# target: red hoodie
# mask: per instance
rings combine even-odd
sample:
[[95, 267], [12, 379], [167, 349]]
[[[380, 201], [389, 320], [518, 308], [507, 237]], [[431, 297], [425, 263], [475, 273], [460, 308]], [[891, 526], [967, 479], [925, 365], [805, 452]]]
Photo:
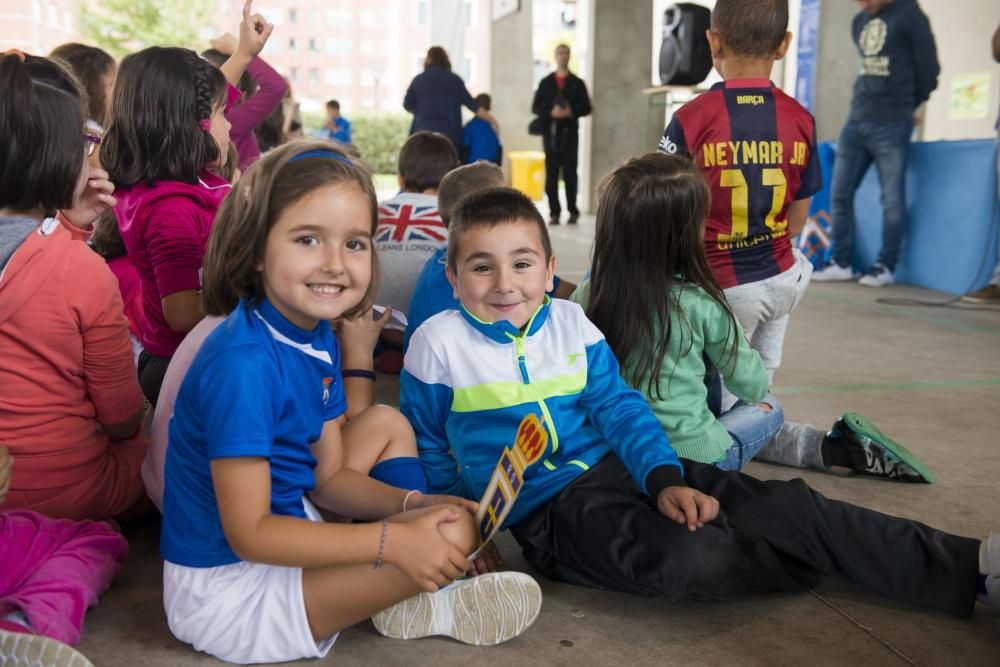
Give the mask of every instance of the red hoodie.
[[206, 244], [216, 212], [232, 185], [213, 173], [202, 172], [198, 184], [190, 184], [178, 181], [157, 181], [152, 187], [142, 182], [115, 192], [118, 202], [114, 209], [127, 252], [140, 276], [142, 287], [142, 319], [140, 340], [145, 350], [154, 355], [170, 358], [185, 335], [170, 328], [163, 315], [161, 299], [173, 293], [201, 288], [201, 268]]
[[0, 275], [0, 349], [4, 350], [0, 373], [0, 441], [8, 446], [16, 460], [11, 483], [12, 498], [17, 490], [40, 490], [64, 487], [100, 474], [105, 466], [109, 441], [98, 423], [117, 424], [130, 419], [143, 403], [132, 355], [127, 322], [123, 315], [118, 283], [102, 259], [55, 220], [46, 220], [21, 243]]

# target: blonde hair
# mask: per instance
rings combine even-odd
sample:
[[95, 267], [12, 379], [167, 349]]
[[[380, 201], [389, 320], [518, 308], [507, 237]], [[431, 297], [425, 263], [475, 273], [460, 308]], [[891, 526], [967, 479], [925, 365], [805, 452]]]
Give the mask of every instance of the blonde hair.
[[[261, 272], [256, 268], [264, 253], [268, 233], [287, 208], [318, 188], [345, 183], [355, 183], [369, 200], [371, 216], [370, 229], [373, 236], [378, 224], [378, 205], [370, 169], [329, 142], [301, 140], [290, 142], [272, 150], [253, 165], [227, 195], [218, 212], [206, 249], [203, 274], [202, 305], [207, 315], [225, 315], [234, 310], [242, 298], [260, 300], [264, 295]], [[342, 315], [350, 318], [371, 308], [378, 287], [379, 273], [377, 254], [372, 247], [371, 281], [361, 301]]]

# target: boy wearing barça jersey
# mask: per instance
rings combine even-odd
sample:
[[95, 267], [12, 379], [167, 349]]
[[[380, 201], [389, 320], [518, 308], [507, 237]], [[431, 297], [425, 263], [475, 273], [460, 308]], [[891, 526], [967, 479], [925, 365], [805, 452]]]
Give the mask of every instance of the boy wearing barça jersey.
[[[783, 342], [790, 314], [803, 294], [812, 273], [811, 265], [790, 243], [805, 224], [811, 196], [822, 188], [822, 176], [817, 154], [814, 118], [807, 110], [768, 80], [774, 61], [784, 56], [790, 44], [787, 0], [718, 0], [713, 10], [708, 38], [715, 66], [725, 80], [675, 112], [658, 147], [665, 153], [688, 155], [705, 174], [712, 192], [712, 203], [705, 230], [705, 248], [710, 267], [751, 344], [760, 355], [771, 378], [780, 364]], [[722, 408], [726, 411], [737, 399], [725, 391]]]

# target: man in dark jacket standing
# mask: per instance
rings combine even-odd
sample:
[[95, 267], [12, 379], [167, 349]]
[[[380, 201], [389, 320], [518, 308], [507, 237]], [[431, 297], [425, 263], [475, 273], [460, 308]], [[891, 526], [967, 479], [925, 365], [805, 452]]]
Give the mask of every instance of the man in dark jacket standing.
[[937, 86], [940, 71], [934, 39], [928, 20], [914, 0], [857, 0], [861, 10], [852, 21], [852, 35], [862, 57], [861, 69], [854, 85], [850, 114], [838, 143], [831, 193], [834, 257], [832, 263], [811, 277], [816, 282], [853, 279], [852, 260], [854, 233], [853, 196], [871, 163], [875, 162], [881, 187], [884, 216], [882, 247], [876, 262], [859, 282], [863, 285], [877, 287], [892, 284], [899, 250], [905, 231], [905, 170], [910, 136], [917, 118], [915, 112]]
[[556, 71], [542, 79], [535, 94], [532, 109], [534, 114], [542, 119], [546, 175], [545, 187], [550, 209], [550, 224], [558, 225], [561, 210], [558, 194], [558, 182], [560, 168], [564, 181], [569, 224], [575, 224], [579, 217], [576, 201], [577, 183], [578, 119], [591, 113], [591, 105], [586, 86], [583, 81], [568, 70], [570, 47], [561, 43], [555, 50]]

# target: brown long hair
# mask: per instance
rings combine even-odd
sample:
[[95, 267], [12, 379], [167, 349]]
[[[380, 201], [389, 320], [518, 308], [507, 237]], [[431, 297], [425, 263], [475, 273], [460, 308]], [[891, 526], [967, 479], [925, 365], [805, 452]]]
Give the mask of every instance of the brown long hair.
[[[675, 286], [693, 285], [699, 287], [722, 306], [729, 320], [730, 331], [736, 327], [735, 319], [708, 264], [703, 247], [704, 224], [710, 205], [710, 191], [703, 175], [688, 158], [652, 153], [630, 160], [606, 177], [600, 187], [587, 316], [604, 334], [609, 345], [624, 369], [628, 360], [630, 371], [623, 370], [628, 384], [662, 401], [660, 370], [663, 366], [671, 336], [680, 336], [681, 355], [691, 352], [692, 333], [674, 293]], [[735, 365], [736, 344], [727, 353], [726, 363]], [[681, 330], [673, 330], [674, 313]], [[646, 387], [639, 386], [648, 372]]]
[[[378, 206], [370, 169], [351, 158], [329, 142], [299, 140], [287, 143], [266, 154], [247, 171], [226, 197], [219, 210], [207, 245], [203, 269], [202, 304], [205, 314], [223, 316], [235, 309], [241, 298], [261, 299], [264, 294], [261, 275], [256, 266], [264, 253], [268, 233], [286, 209], [316, 189], [344, 183], [355, 183], [369, 200], [371, 213], [371, 235], [375, 233], [378, 221]], [[371, 308], [379, 284], [379, 268], [377, 254], [372, 247], [372, 279], [361, 301], [342, 316], [349, 319]], [[302, 154], [315, 151], [324, 155], [297, 158]]]
[[450, 71], [452, 67], [449, 57], [445, 49], [440, 46], [431, 46], [427, 52], [424, 63], [425, 70], [433, 66], [440, 66]]

